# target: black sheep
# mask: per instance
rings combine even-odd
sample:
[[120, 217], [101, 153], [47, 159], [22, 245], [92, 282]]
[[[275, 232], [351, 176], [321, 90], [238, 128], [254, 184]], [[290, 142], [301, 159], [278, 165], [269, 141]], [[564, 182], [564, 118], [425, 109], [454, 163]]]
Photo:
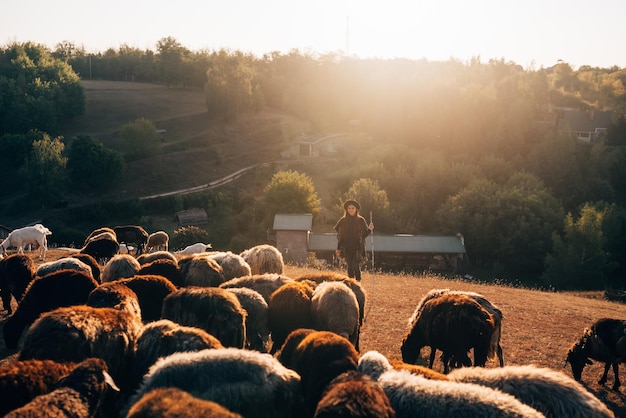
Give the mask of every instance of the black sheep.
[[3, 308], [7, 310], [8, 314], [12, 314], [11, 301], [12, 295], [18, 303], [22, 298], [28, 286], [34, 277], [35, 270], [34, 263], [29, 255], [19, 254], [14, 254], [5, 258], [0, 261], [0, 296], [2, 300]]
[[139, 255], [146, 251], [146, 247], [149, 235], [145, 229], [140, 226], [127, 225], [129, 226], [115, 226], [113, 229], [117, 237], [117, 241], [120, 243], [130, 244], [134, 244], [137, 249], [135, 255]]

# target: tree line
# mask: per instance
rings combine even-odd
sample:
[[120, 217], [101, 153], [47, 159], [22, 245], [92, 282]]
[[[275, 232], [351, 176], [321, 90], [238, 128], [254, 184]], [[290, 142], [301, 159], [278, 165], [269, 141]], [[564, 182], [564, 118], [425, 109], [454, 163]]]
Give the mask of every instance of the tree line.
[[[52, 51], [31, 43], [7, 45], [0, 53], [0, 159], [7, 154], [3, 150], [19, 150], [21, 157], [4, 162], [29, 174], [50, 161], [41, 156], [54, 154], [53, 162], [68, 169], [77, 179], [94, 177], [91, 187], [111, 187], [121, 180], [113, 174], [122, 172], [124, 158], [140, 158], [154, 143], [150, 121], [136, 121], [125, 128], [129, 138], [145, 138], [144, 145], [119, 155], [92, 138], [77, 138], [83, 155], [89, 149], [100, 169], [112, 173], [105, 184], [97, 184], [97, 177], [88, 171], [96, 165], [75, 160], [54, 141], [62, 123], [84, 112], [85, 102], [79, 79], [131, 80], [164, 84], [172, 88], [204, 89], [208, 115], [226, 121], [268, 106], [309, 122], [311, 133], [352, 132], [356, 138], [322, 174], [308, 167], [308, 172], [285, 175], [295, 183], [295, 202], [314, 213], [318, 222], [333, 222], [324, 213], [339, 209], [339, 201], [347, 196], [361, 198], [363, 207], [376, 212], [379, 231], [427, 234], [463, 234], [472, 266], [489, 271], [492, 276], [513, 277], [542, 286], [560, 288], [626, 287], [626, 120], [626, 69], [583, 66], [576, 70], [562, 61], [549, 68], [527, 69], [506, 60], [430, 62], [426, 60], [365, 60], [339, 54], [313, 55], [294, 50], [286, 54], [274, 52], [259, 57], [239, 51], [190, 51], [172, 38], [162, 38], [153, 52], [124, 46], [93, 54], [64, 41]], [[585, 144], [554, 128], [561, 109], [613, 111], [616, 115], [604, 142]], [[329, 180], [324, 193], [326, 212], [307, 182], [321, 175]], [[271, 186], [264, 201], [264, 220], [267, 224], [284, 198], [281, 194], [272, 200]], [[45, 183], [45, 179], [34, 177], [28, 184]]]

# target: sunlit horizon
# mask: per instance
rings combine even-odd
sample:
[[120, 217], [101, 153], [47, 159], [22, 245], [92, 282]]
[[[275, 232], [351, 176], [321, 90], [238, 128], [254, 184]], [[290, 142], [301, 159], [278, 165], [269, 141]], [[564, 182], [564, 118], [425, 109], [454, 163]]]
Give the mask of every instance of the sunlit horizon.
[[525, 2], [504, 2], [496, 0], [481, 0], [471, 3], [460, 0], [424, 1], [392, 0], [384, 2], [348, 0], [336, 1], [322, 0], [314, 2], [275, 0], [264, 1], [241, 0], [216, 4], [194, 2], [183, 0], [173, 3], [158, 1], [142, 1], [126, 2], [115, 0], [88, 8], [74, 1], [39, 2], [35, 0], [5, 3], [0, 20], [0, 43], [5, 44], [30, 41], [43, 44], [52, 49], [60, 42], [69, 41], [89, 52], [99, 53], [125, 45], [143, 50], [155, 50], [159, 39], [171, 37], [190, 50], [237, 50], [259, 56], [276, 51], [286, 53], [292, 50], [317, 54], [337, 53], [360, 58], [402, 58], [435, 61], [459, 60], [465, 62], [477, 57], [484, 62], [494, 59], [517, 63], [525, 68], [549, 67], [560, 61], [567, 62], [575, 68], [584, 65], [599, 67], [626, 67], [626, 55], [623, 51], [623, 34], [621, 19], [626, 13], [626, 3], [618, 0], [601, 0], [592, 4], [578, 0], [566, 3], [532, 0]]

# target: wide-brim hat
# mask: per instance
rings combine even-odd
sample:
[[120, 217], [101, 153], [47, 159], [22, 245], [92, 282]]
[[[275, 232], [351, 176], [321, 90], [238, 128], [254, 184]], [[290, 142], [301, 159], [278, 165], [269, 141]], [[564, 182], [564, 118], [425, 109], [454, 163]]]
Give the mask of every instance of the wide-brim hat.
[[346, 211], [348, 206], [348, 205], [352, 205], [356, 207], [357, 210], [360, 210], [360, 204], [354, 199], [349, 199], [345, 201], [343, 206]]

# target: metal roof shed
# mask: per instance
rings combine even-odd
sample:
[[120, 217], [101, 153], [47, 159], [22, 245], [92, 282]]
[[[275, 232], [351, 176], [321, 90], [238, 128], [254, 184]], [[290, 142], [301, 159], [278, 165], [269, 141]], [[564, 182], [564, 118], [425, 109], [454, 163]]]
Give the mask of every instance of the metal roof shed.
[[308, 257], [307, 238], [312, 226], [312, 214], [276, 214], [274, 220], [273, 229], [276, 233], [276, 246], [282, 254], [285, 261], [301, 264], [306, 263]]

